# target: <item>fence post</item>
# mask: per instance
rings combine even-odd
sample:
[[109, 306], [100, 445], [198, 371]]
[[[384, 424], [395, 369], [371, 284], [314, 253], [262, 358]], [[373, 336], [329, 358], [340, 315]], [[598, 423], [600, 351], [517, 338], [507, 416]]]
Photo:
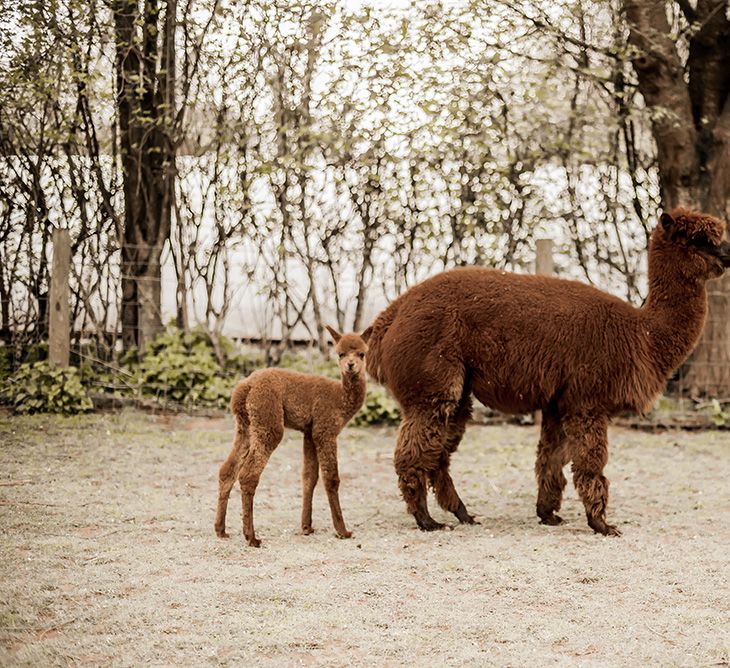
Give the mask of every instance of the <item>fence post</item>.
[[553, 254], [552, 256], [553, 243], [552, 239], [544, 238], [536, 240], [536, 253], [535, 274], [551, 275], [554, 273]]
[[54, 229], [52, 238], [53, 253], [50, 290], [49, 319], [49, 361], [51, 365], [65, 367], [69, 366], [70, 346], [70, 331], [69, 282], [71, 251], [69, 230], [65, 229]]
[[[552, 275], [554, 272], [553, 253], [552, 255], [553, 243], [552, 239], [546, 238], [536, 239], [536, 248], [535, 273], [539, 275]], [[542, 415], [540, 410], [534, 412], [534, 419], [535, 425], [539, 427], [542, 421]]]

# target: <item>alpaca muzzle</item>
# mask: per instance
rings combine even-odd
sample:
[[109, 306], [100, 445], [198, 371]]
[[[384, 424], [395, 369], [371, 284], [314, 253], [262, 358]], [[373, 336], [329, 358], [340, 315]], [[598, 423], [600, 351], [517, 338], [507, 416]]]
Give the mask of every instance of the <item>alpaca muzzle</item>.
[[723, 241], [719, 246], [715, 247], [713, 254], [722, 264], [725, 269], [730, 268], [730, 242]]

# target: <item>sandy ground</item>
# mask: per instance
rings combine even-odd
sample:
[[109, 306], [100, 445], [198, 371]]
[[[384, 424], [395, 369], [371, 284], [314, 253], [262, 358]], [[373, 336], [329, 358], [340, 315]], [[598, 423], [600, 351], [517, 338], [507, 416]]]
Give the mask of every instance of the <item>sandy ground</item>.
[[[399, 499], [391, 459], [395, 433], [392, 429], [347, 429], [340, 443], [341, 499], [352, 540], [335, 538], [322, 488], [315, 491], [315, 535], [299, 536], [301, 447], [297, 433], [288, 435], [265, 470], [256, 500], [257, 529], [263, 548], [246, 548], [240, 529], [240, 497], [235, 487], [229, 510], [230, 541], [217, 540], [212, 529], [219, 465], [229, 450], [230, 420], [148, 416], [133, 412], [80, 418], [0, 418], [0, 665], [415, 665], [687, 665], [728, 665], [730, 654], [730, 435], [726, 432], [652, 434], [614, 429], [607, 473], [613, 484], [609, 517], [625, 532], [622, 538], [597, 537], [586, 526], [581, 505], [570, 484], [561, 515], [568, 521], [561, 527], [541, 527], [534, 516], [534, 427], [471, 427], [452, 465], [457, 488], [482, 525], [428, 534], [419, 532]], [[431, 500], [433, 516], [455, 525]]]

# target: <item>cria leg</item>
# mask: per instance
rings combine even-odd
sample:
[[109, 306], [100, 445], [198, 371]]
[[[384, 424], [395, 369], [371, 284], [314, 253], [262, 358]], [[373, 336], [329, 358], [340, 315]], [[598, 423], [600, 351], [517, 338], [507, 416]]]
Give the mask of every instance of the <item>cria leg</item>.
[[302, 532], [306, 535], [313, 533], [312, 520], [312, 502], [314, 490], [318, 481], [319, 469], [319, 463], [315, 445], [310, 433], [305, 433], [304, 438], [303, 452], [304, 456], [302, 474], [303, 496], [301, 523]]
[[219, 489], [215, 525], [215, 530], [217, 535], [222, 538], [228, 538], [229, 536], [225, 530], [226, 511], [231, 490], [235, 483], [238, 467], [247, 447], [246, 436], [242, 430], [238, 428], [234, 441], [233, 447], [228, 457], [219, 470]]
[[340, 504], [338, 491], [340, 482], [338, 470], [337, 455], [337, 445], [335, 440], [323, 442], [319, 441], [318, 454], [323, 481], [327, 495], [331, 512], [332, 519], [335, 530], [340, 538], [350, 538], [353, 534], [346, 528]]

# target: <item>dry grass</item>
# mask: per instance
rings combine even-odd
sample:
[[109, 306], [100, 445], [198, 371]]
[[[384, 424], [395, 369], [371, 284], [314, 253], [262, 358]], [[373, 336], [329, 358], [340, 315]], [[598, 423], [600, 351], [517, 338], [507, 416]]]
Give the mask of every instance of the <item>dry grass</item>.
[[[652, 434], [614, 429], [608, 475], [613, 483], [609, 517], [625, 531], [622, 539], [601, 538], [590, 533], [571, 485], [564, 506], [564, 527], [539, 527], [534, 516], [534, 429], [514, 427], [472, 427], [453, 463], [454, 478], [467, 506], [481, 517], [482, 525], [433, 534], [419, 533], [400, 502], [391, 463], [394, 430], [348, 429], [341, 436], [342, 502], [346, 521], [355, 534], [352, 540], [335, 539], [322, 488], [315, 494], [315, 535], [298, 536], [301, 448], [297, 435], [289, 433], [264, 473], [256, 502], [257, 531], [264, 542], [260, 551], [245, 547], [240, 530], [240, 500], [235, 487], [229, 512], [230, 542], [215, 539], [213, 525], [218, 467], [229, 449], [231, 421], [124, 414], [69, 419], [47, 418], [0, 419], [0, 525], [3, 535], [0, 563], [0, 665], [399, 665], [426, 662], [435, 665], [726, 665], [730, 659], [730, 483], [730, 437], [722, 432]], [[447, 519], [431, 502], [435, 518]]]

